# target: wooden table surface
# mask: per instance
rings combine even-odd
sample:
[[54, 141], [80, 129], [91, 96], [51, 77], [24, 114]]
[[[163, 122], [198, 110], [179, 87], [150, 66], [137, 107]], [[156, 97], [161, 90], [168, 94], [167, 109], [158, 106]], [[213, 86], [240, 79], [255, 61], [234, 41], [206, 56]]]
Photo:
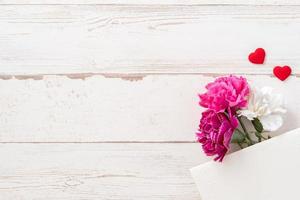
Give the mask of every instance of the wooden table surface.
[[[202, 110], [198, 105], [197, 94], [203, 91], [206, 83], [221, 75], [237, 74], [246, 76], [252, 84], [259, 86], [269, 85], [285, 95], [288, 109], [284, 125], [276, 134], [299, 127], [300, 123], [300, 1], [295, 0], [101, 0], [0, 0], [0, 196], [1, 200], [147, 200], [200, 200], [199, 196], [188, 169], [211, 159], [204, 156], [194, 136]], [[267, 56], [265, 65], [253, 65], [247, 61], [247, 55], [257, 47], [266, 48]], [[276, 66], [290, 65], [294, 74], [284, 83], [272, 76], [272, 68]]]

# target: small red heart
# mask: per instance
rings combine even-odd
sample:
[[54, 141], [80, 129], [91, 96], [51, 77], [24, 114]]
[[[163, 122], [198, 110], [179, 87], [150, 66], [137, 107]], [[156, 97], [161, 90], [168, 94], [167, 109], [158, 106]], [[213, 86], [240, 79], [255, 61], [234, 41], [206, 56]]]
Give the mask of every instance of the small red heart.
[[289, 66], [285, 66], [281, 67], [280, 66], [276, 66], [275, 68], [274, 66], [273, 73], [276, 77], [282, 81], [283, 81], [289, 77], [292, 71], [290, 67]]
[[249, 61], [255, 64], [262, 64], [264, 63], [265, 55], [265, 50], [262, 48], [257, 48], [254, 52], [250, 53], [248, 57]]

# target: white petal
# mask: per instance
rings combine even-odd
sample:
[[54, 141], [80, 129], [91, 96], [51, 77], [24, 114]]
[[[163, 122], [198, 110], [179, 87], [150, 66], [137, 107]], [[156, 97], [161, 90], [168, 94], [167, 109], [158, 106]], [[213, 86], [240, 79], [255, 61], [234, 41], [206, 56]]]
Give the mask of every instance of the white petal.
[[260, 118], [259, 119], [262, 124], [265, 131], [275, 131], [281, 127], [283, 123], [283, 119], [280, 115], [272, 114], [274, 115], [270, 115], [264, 116]]
[[241, 111], [237, 111], [239, 112], [239, 116], [245, 116], [247, 119], [252, 120], [256, 117], [258, 116], [253, 112], [249, 110], [239, 110]]
[[265, 95], [271, 96], [273, 92], [273, 88], [268, 86], [263, 87], [261, 89], [261, 93]]

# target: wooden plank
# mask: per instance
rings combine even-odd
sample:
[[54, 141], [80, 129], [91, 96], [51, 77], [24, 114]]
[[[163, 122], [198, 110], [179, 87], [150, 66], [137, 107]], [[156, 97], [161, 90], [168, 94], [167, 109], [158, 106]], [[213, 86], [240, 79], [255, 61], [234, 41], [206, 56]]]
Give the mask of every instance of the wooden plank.
[[[293, 67], [294, 74], [300, 74], [300, 46], [296, 45], [300, 40], [300, 6], [220, 6], [198, 5], [193, 6], [159, 5], [1, 5], [0, 10], [0, 74], [48, 74], [91, 73], [233, 73], [256, 74], [272, 74], [272, 68], [276, 65], [289, 65]], [[248, 54], [257, 47], [264, 47], [267, 52], [266, 64], [257, 66], [249, 63], [247, 59]]]
[[[178, 142], [182, 141], [191, 142], [195, 140], [194, 133], [197, 129], [202, 110], [198, 105], [198, 99], [197, 94], [204, 91], [204, 85], [215, 78], [211, 76], [189, 75], [150, 75], [143, 77], [132, 77], [128, 80], [120, 78], [110, 78], [98, 75], [83, 79], [71, 79], [64, 76], [43, 76], [41, 80], [25, 79], [21, 77], [5, 80], [0, 80], [0, 103], [1, 107], [0, 118], [0, 142], [7, 142], [122, 142], [126, 141], [135, 142]], [[249, 75], [247, 77], [253, 86], [272, 86], [286, 97], [288, 112], [285, 119], [284, 127], [280, 129], [278, 133], [300, 127], [300, 118], [298, 114], [300, 98], [298, 92], [300, 88], [300, 78], [291, 76], [286, 82], [281, 82], [276, 78], [264, 75]]]
[[202, 153], [199, 144], [88, 144], [1, 144], [0, 159], [1, 159], [0, 174], [0, 186], [1, 198], [6, 199], [30, 200], [35, 199], [44, 199], [42, 200], [58, 199], [62, 200], [69, 199], [79, 200], [86, 199], [92, 200], [105, 199], [115, 200], [120, 199], [141, 200], [139, 199], [156, 200], [183, 200], [195, 200], [199, 199], [198, 193], [189, 172], [189, 168], [195, 166], [208, 160]]
[[299, 0], [265, 0], [125, 0], [127, 1], [121, 0], [0, 0], [0, 4], [8, 5], [11, 4], [55, 4], [53, 5], [60, 4], [123, 4], [148, 5], [159, 4], [166, 5], [164, 4], [171, 5], [300, 5]]

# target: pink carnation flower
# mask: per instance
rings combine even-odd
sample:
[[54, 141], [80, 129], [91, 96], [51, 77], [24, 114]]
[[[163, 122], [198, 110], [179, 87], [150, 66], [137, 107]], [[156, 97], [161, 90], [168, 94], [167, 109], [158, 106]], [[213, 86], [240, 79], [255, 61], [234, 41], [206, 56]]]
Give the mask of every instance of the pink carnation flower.
[[247, 98], [249, 94], [249, 87], [247, 82], [245, 78], [231, 75], [230, 76], [217, 78], [215, 81], [210, 83], [206, 85], [207, 92], [199, 95], [200, 99], [200, 105], [206, 108], [212, 109], [217, 112], [224, 112], [228, 107], [237, 109], [242, 108], [247, 106]]
[[199, 127], [199, 131], [196, 135], [199, 141], [202, 145], [202, 147], [206, 155], [211, 156], [217, 155], [214, 159], [216, 161], [222, 161], [225, 155], [229, 149], [229, 147], [233, 133], [235, 129], [238, 125], [238, 121], [236, 117], [231, 115], [231, 112], [229, 112], [228, 116], [224, 113], [217, 113], [212, 110], [208, 110], [203, 112]]

